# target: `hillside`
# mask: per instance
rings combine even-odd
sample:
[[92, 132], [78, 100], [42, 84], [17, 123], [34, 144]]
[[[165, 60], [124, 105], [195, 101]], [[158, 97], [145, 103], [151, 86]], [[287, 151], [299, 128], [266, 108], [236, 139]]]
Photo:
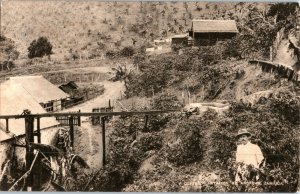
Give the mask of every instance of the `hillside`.
[[[53, 46], [54, 58], [64, 59], [68, 57], [69, 53], [77, 52], [84, 58], [88, 58], [94, 55], [102, 56], [107, 50], [111, 50], [128, 46], [133, 46], [133, 39], [137, 40], [136, 41], [135, 47], [148, 44], [155, 38], [169, 37], [175, 34], [185, 33], [191, 26], [191, 20], [199, 18], [206, 19], [226, 19], [243, 17], [246, 11], [241, 9], [248, 4], [219, 3], [191, 2], [186, 3], [180, 2], [153, 3], [149, 2], [134, 3], [106, 2], [61, 1], [57, 2], [49, 1], [3, 1], [2, 5], [1, 18], [2, 34], [16, 42], [17, 48], [23, 59], [27, 54], [27, 48], [31, 42], [41, 36], [48, 37]], [[258, 8], [264, 9], [265, 5], [257, 5]]]

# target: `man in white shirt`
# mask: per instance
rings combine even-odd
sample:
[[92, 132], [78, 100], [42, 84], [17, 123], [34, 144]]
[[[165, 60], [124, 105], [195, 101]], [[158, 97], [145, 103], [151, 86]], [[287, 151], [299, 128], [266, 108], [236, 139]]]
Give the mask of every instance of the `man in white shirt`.
[[260, 148], [255, 144], [253, 144], [249, 141], [251, 136], [247, 129], [240, 129], [237, 136], [236, 136], [238, 139], [238, 143], [236, 155], [236, 163], [238, 164], [236, 177], [236, 181], [238, 182], [247, 179], [251, 176], [249, 171], [250, 169], [254, 169], [254, 170], [259, 168], [264, 158]]

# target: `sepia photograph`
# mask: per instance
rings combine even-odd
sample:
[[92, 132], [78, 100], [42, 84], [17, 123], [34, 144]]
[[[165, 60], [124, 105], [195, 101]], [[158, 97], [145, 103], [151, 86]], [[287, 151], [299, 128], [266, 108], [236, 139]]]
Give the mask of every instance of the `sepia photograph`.
[[290, 193], [300, 191], [300, 17], [299, 2], [267, 2], [143, 1], [127, 2], [123, 1], [45, 0], [0, 0], [1, 5], [0, 14], [0, 191], [79, 192], [254, 192], [281, 192]]

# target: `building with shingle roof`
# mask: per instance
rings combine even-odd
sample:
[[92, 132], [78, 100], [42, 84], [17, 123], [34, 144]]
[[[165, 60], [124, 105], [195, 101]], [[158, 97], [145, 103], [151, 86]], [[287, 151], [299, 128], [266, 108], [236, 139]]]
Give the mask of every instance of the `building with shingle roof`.
[[[0, 84], [0, 115], [17, 115], [21, 114], [25, 109], [30, 110], [32, 114], [41, 114], [47, 112], [43, 108], [21, 84], [17, 84], [11, 81], [10, 79], [5, 82]], [[11, 139], [15, 136], [25, 135], [25, 124], [24, 119], [9, 119], [9, 131], [6, 131], [6, 122], [3, 118], [0, 121], [0, 142]], [[50, 117], [41, 118], [40, 129], [44, 129], [52, 127], [59, 125], [55, 118]], [[35, 124], [36, 125], [36, 121]]]
[[63, 101], [67, 99], [70, 95], [64, 92], [56, 86], [51, 83], [42, 76], [38, 75], [39, 76], [24, 76], [12, 77], [8, 78], [7, 82], [9, 81], [11, 85], [19, 85], [38, 103], [48, 112], [57, 111], [62, 109], [63, 107]]
[[192, 25], [191, 30], [189, 34], [193, 39], [193, 45], [196, 46], [206, 46], [215, 44], [217, 41], [229, 39], [233, 38], [238, 32], [237, 26], [235, 21], [233, 20], [192, 20]]

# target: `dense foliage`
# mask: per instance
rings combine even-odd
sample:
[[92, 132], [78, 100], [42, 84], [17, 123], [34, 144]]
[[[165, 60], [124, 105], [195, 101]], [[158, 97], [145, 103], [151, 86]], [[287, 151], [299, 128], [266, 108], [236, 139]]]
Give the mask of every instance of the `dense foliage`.
[[[232, 103], [229, 112], [223, 116], [218, 116], [212, 111], [208, 112], [201, 117], [192, 117], [188, 118], [174, 115], [164, 131], [164, 142], [163, 146], [155, 156], [153, 163], [156, 169], [145, 173], [139, 174], [134, 183], [127, 186], [125, 191], [165, 191], [228, 192], [283, 192], [292, 192], [296, 191], [299, 171], [298, 150], [299, 142], [299, 133], [297, 129], [299, 125], [299, 120], [300, 100], [289, 92], [285, 91], [279, 90], [269, 99], [261, 98], [258, 103], [251, 106], [239, 102]], [[252, 134], [251, 142], [260, 146], [266, 159], [265, 165], [260, 172], [260, 180], [258, 184], [249, 182], [238, 185], [233, 182], [236, 168], [234, 163], [236, 147], [236, 141], [235, 137], [239, 128], [246, 127], [250, 129]], [[278, 107], [287, 107], [284, 112]]]
[[0, 71], [6, 70], [10, 70], [15, 67], [15, 65], [14, 61], [18, 58], [19, 54], [19, 53], [16, 49], [13, 41], [3, 36], [0, 36], [0, 56], [1, 54], [0, 61]]
[[218, 45], [210, 48], [186, 49], [182, 55], [178, 55], [177, 53], [170, 53], [157, 56], [148, 60], [140, 61], [139, 68], [139, 73], [133, 73], [128, 77], [127, 86], [128, 84], [127, 92], [129, 98], [136, 95], [149, 97], [161, 92], [166, 92], [166, 89], [174, 87], [180, 90], [184, 90], [188, 89], [190, 92], [197, 91], [204, 85], [206, 90], [209, 92], [207, 98], [212, 97], [218, 89], [232, 73], [228, 68], [220, 65], [223, 59], [226, 59], [223, 50], [218, 49]]
[[172, 134], [168, 135], [165, 142], [168, 142], [166, 146], [166, 156], [168, 160], [172, 163], [176, 165], [182, 165], [197, 161], [202, 157], [203, 153], [203, 149], [201, 145], [201, 141], [203, 137], [203, 121], [196, 119], [191, 120], [181, 120], [180, 122], [176, 121], [176, 125], [175, 123], [168, 128], [172, 129]]
[[47, 56], [50, 56], [52, 53], [52, 45], [49, 41], [47, 37], [40, 37], [36, 40], [33, 40], [28, 48], [28, 57], [31, 58]]
[[233, 103], [227, 116], [216, 123], [217, 127], [213, 130], [212, 139], [214, 144], [213, 148], [213, 160], [219, 161], [219, 167], [225, 169], [228, 167], [229, 172], [233, 164], [232, 158], [235, 145], [233, 144], [234, 140], [234, 136], [236, 133], [236, 129], [243, 127], [248, 127], [252, 133], [252, 142], [258, 144], [261, 148], [266, 159], [266, 164], [264, 169], [264, 173], [263, 181], [280, 184], [273, 188], [274, 185], [267, 185], [261, 188], [264, 192], [275, 191], [295, 191], [297, 186], [299, 163], [298, 158], [299, 138], [299, 133], [297, 129], [299, 125], [299, 115], [300, 101], [288, 91], [279, 91], [269, 99], [261, 98], [257, 104], [251, 106], [241, 103]]

